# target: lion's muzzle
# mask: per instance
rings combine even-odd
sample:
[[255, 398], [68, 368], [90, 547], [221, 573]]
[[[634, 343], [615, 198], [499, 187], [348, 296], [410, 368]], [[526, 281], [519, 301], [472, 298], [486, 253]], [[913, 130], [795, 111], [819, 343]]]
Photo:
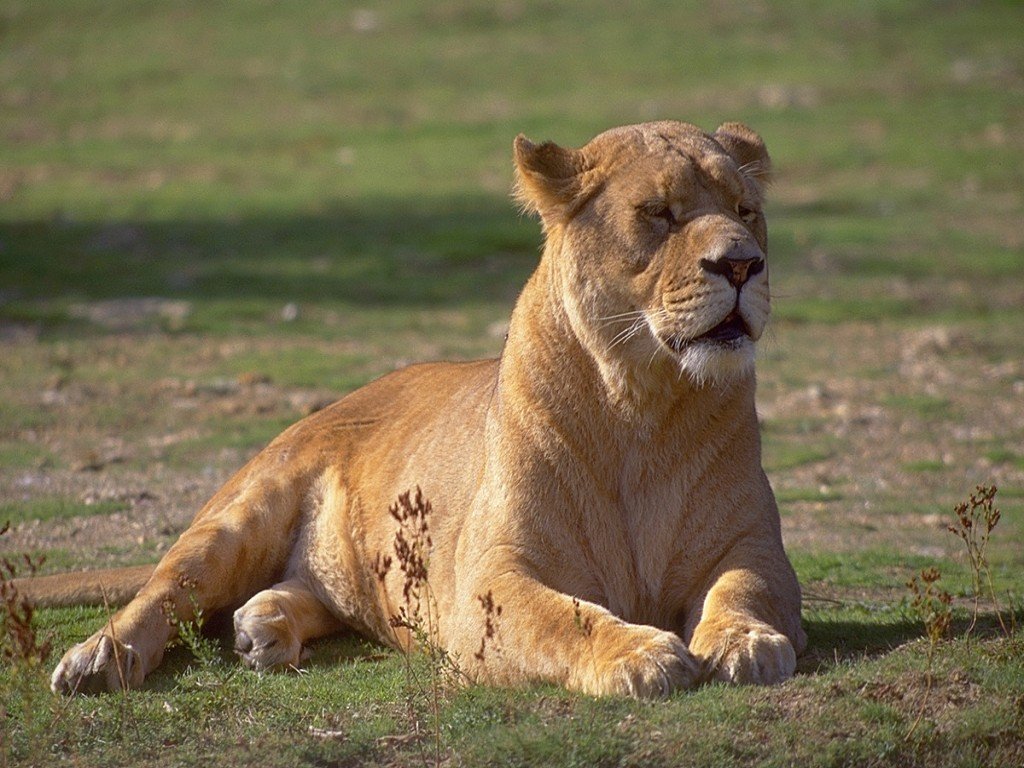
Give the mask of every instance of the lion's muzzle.
[[728, 256], [714, 261], [702, 258], [699, 263], [701, 268], [708, 272], [724, 276], [733, 286], [739, 289], [752, 277], [763, 271], [765, 267], [765, 260], [758, 255], [736, 257]]
[[755, 240], [747, 235], [730, 234], [707, 256], [699, 260], [699, 266], [705, 272], [725, 277], [733, 287], [738, 290], [750, 279], [763, 271], [766, 265], [763, 252]]

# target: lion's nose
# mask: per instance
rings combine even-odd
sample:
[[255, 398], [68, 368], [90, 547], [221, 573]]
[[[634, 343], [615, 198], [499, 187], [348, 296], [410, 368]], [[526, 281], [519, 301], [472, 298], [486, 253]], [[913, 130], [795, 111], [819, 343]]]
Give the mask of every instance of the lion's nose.
[[762, 271], [765, 266], [764, 258], [759, 256], [739, 255], [727, 255], [715, 260], [701, 259], [699, 263], [701, 268], [708, 272], [724, 276], [737, 289], [744, 285], [748, 280]]

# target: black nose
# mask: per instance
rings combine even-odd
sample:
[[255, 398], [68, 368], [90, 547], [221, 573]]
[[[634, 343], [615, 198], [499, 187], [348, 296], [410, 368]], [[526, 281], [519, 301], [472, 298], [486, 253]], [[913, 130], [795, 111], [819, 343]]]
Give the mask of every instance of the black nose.
[[715, 260], [701, 259], [699, 263], [701, 268], [708, 272], [724, 276], [734, 287], [739, 288], [743, 285], [752, 277], [763, 271], [766, 262], [760, 257], [731, 257], [727, 256]]

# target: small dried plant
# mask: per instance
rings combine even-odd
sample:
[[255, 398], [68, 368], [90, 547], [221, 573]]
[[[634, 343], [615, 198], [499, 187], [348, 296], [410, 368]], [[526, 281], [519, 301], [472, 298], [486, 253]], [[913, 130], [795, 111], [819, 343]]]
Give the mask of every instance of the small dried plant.
[[479, 650], [474, 654], [475, 658], [481, 662], [485, 661], [487, 651], [489, 646], [495, 653], [500, 653], [501, 649], [498, 643], [498, 630], [499, 622], [502, 612], [502, 606], [496, 603], [493, 596], [493, 592], [489, 590], [486, 594], [477, 596], [484, 614], [484, 633], [481, 639]]
[[[431, 713], [434, 747], [433, 764], [442, 764], [440, 713], [440, 702], [444, 691], [452, 681], [469, 681], [456, 660], [441, 644], [438, 634], [438, 607], [429, 582], [429, 561], [433, 542], [430, 534], [431, 504], [418, 485], [414, 490], [402, 493], [388, 511], [397, 525], [391, 554], [378, 553], [373, 566], [374, 572], [382, 586], [395, 566], [401, 576], [401, 602], [389, 621], [391, 628], [408, 632], [406, 663], [407, 705], [415, 734], [421, 733], [416, 703], [417, 694], [428, 697]], [[479, 649], [473, 656], [482, 663], [488, 653], [500, 653], [500, 622], [502, 607], [496, 602], [492, 591], [477, 596], [484, 616], [484, 628]], [[415, 673], [412, 654], [419, 651], [427, 661], [428, 681], [425, 686]]]
[[169, 597], [162, 602], [161, 609], [167, 622], [176, 633], [169, 647], [178, 646], [186, 648], [203, 668], [211, 668], [219, 663], [221, 657], [216, 641], [202, 634], [206, 618], [196, 595], [197, 583], [182, 573], [177, 580], [179, 588], [188, 592], [188, 599], [192, 609], [192, 618], [188, 620], [182, 619], [178, 614], [173, 600]]
[[389, 509], [389, 515], [398, 523], [393, 544], [394, 558], [378, 556], [376, 571], [381, 581], [395, 561], [403, 577], [402, 590], [402, 603], [389, 621], [393, 628], [407, 630], [416, 646], [425, 649], [430, 655], [432, 646], [436, 646], [437, 618], [436, 602], [432, 594], [428, 578], [430, 552], [433, 545], [428, 522], [433, 508], [417, 485], [414, 495], [410, 492], [403, 493]]
[[919, 576], [915, 576], [906, 584], [912, 595], [911, 605], [924, 624], [931, 649], [935, 648], [941, 641], [949, 637], [952, 625], [952, 598], [949, 593], [937, 586], [942, 574], [936, 567], [931, 566], [922, 570]]
[[581, 601], [578, 597], [572, 596], [573, 616], [573, 624], [576, 632], [578, 632], [583, 639], [589, 656], [591, 667], [596, 674], [597, 662], [594, 650], [593, 636], [594, 626], [592, 617], [584, 614]]
[[[46, 662], [52, 649], [52, 640], [48, 637], [42, 638], [37, 634], [34, 622], [34, 609], [30, 602], [21, 594], [14, 582], [20, 571], [31, 576], [35, 575], [44, 562], [45, 558], [34, 558], [24, 553], [18, 562], [5, 557], [0, 560], [0, 656], [9, 664], [35, 669]], [[0, 527], [0, 536], [5, 535], [10, 529], [9, 522]]]
[[980, 602], [983, 592], [987, 591], [989, 597], [992, 601], [998, 622], [1006, 635], [1010, 634], [1004, 622], [995, 590], [986, 551], [992, 533], [1001, 518], [1001, 511], [995, 506], [996, 486], [978, 485], [967, 501], [959, 503], [954, 509], [956, 517], [953, 523], [947, 526], [947, 530], [962, 541], [966, 549], [972, 577], [973, 605], [972, 619], [965, 633], [969, 635], [973, 631], [978, 619]]
[[[34, 715], [37, 697], [40, 691], [40, 676], [52, 650], [52, 639], [49, 635], [40, 636], [35, 624], [35, 612], [33, 606], [19, 590], [14, 581], [19, 574], [33, 576], [45, 560], [24, 554], [20, 558], [13, 560], [7, 557], [0, 558], [0, 658], [10, 671], [0, 688], [0, 757], [0, 763], [7, 765], [8, 755], [15, 752], [17, 728], [11, 726], [20, 720], [24, 741], [28, 746], [28, 753], [35, 758], [41, 757], [34, 754], [40, 744], [45, 743], [44, 735], [49, 724], [47, 720]], [[0, 526], [0, 538], [10, 530], [9, 522]]]
[[929, 642], [927, 656], [926, 687], [918, 714], [907, 735], [908, 739], [912, 735], [920, 723], [924, 713], [933, 684], [933, 668], [935, 656], [940, 643], [950, 636], [952, 625], [952, 598], [948, 592], [938, 587], [941, 575], [938, 569], [933, 566], [922, 570], [919, 576], [915, 576], [906, 584], [912, 595], [911, 606], [923, 622]]
[[574, 624], [578, 632], [586, 638], [590, 638], [593, 631], [593, 623], [591, 617], [584, 617], [582, 611], [581, 602], [577, 597], [573, 597], [572, 602], [574, 610]]
[[[402, 601], [388, 622], [395, 631], [404, 630], [408, 635], [406, 662], [407, 707], [414, 732], [418, 734], [421, 730], [416, 704], [416, 693], [426, 693], [430, 704], [434, 741], [433, 764], [441, 765], [440, 701], [445, 683], [450, 677], [461, 675], [458, 665], [439, 642], [437, 605], [429, 583], [429, 561], [432, 544], [429, 520], [433, 507], [417, 485], [414, 492], [404, 492], [388, 510], [397, 525], [393, 543], [393, 555], [377, 554], [373, 568], [378, 580], [383, 584], [394, 565], [402, 576]], [[421, 685], [414, 671], [412, 653], [422, 651], [428, 663], [429, 683], [425, 686]]]

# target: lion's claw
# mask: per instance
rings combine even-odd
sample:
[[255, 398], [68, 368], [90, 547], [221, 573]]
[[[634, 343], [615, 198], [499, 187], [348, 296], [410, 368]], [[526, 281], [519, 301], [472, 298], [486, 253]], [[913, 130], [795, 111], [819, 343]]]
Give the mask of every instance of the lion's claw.
[[244, 666], [255, 671], [283, 670], [297, 668], [302, 659], [303, 649], [300, 639], [292, 632], [283, 616], [267, 616], [255, 611], [247, 611], [245, 606], [234, 614], [235, 636], [234, 649]]

